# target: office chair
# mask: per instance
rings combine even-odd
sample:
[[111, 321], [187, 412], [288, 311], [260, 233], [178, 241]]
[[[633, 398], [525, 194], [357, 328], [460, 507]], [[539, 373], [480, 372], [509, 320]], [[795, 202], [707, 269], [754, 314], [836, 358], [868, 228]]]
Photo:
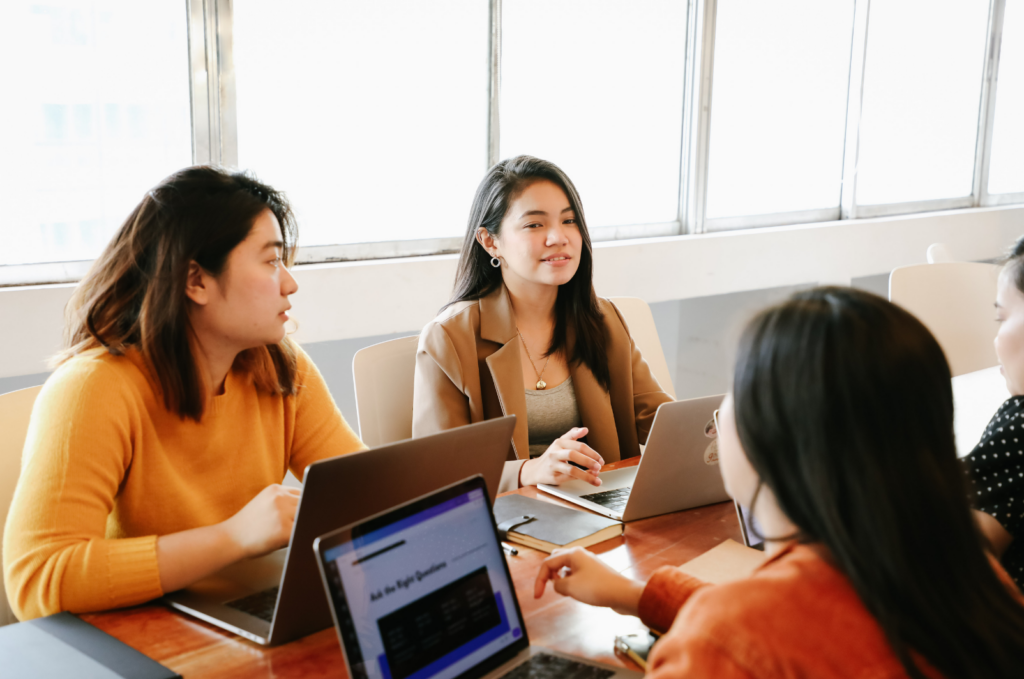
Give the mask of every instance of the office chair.
[[[42, 386], [36, 386], [0, 395], [0, 474], [0, 549], [2, 549], [4, 526], [20, 473], [23, 449], [33, 405]], [[18, 622], [9, 606], [3, 580], [0, 576], [0, 626]]]

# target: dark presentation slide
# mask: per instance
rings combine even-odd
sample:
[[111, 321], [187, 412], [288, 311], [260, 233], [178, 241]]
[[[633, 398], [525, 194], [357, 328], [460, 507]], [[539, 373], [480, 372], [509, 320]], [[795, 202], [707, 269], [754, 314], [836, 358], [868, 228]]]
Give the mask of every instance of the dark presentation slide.
[[[478, 637], [485, 636], [487, 641], [499, 635], [508, 625], [500, 608], [501, 603], [493, 592], [486, 566], [481, 568], [449, 584], [386, 615], [377, 621], [384, 646], [388, 673], [392, 679], [405, 679], [448, 655]], [[447, 658], [438, 665], [447, 666], [460, 658]], [[459, 657], [466, 655], [481, 644], [472, 644], [473, 648], [467, 648]], [[495, 630], [490, 634], [484, 634], [489, 630]]]

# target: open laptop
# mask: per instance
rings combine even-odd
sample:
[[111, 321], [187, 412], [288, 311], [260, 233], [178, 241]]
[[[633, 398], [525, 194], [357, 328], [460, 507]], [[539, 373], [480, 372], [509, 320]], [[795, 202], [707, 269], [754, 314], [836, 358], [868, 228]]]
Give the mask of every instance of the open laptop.
[[339, 526], [356, 521], [474, 474], [482, 474], [492, 492], [498, 488], [516, 417], [511, 416], [462, 427], [437, 434], [316, 462], [305, 470], [303, 489], [288, 548], [233, 565], [185, 589], [166, 595], [165, 600], [173, 607], [263, 645], [284, 643], [330, 626], [331, 616], [319, 579], [311, 547], [316, 537]]
[[729, 500], [718, 466], [717, 433], [713, 420], [714, 413], [723, 401], [724, 394], [661, 404], [657, 410], [639, 466], [599, 473], [603, 485], [596, 487], [582, 480], [573, 480], [558, 486], [539, 484], [541, 490], [616, 520], [630, 521]]
[[641, 673], [583, 660], [530, 644], [504, 554], [500, 545], [484, 480], [476, 476], [323, 536], [313, 543], [350, 679], [426, 679], [529, 678], [606, 679], [613, 677], [642, 677]]

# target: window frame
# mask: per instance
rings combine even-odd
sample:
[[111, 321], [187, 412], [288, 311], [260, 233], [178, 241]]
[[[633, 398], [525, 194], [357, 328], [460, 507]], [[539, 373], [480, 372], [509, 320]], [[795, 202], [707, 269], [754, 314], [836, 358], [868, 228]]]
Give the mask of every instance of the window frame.
[[[865, 61], [871, 0], [854, 0], [854, 16], [840, 201], [837, 207], [711, 219], [705, 217], [714, 81], [715, 35], [718, 0], [687, 0], [684, 87], [677, 219], [671, 222], [606, 226], [590, 229], [594, 242], [709, 233], [776, 226], [863, 219], [914, 213], [996, 206], [1024, 203], [1024, 192], [991, 195], [987, 190], [1003, 24], [1006, 0], [990, 0], [983, 81], [980, 99], [972, 192], [968, 196], [878, 205], [863, 205], [856, 202], [856, 173]], [[187, 18], [194, 164], [237, 166], [238, 154], [235, 72], [233, 60], [233, 0], [183, 0]], [[337, 244], [299, 247], [296, 263], [307, 264], [427, 256], [459, 252], [463, 237]], [[488, 0], [490, 21], [487, 159], [490, 166], [499, 161], [501, 124], [500, 115], [502, 15], [502, 0]], [[0, 266], [0, 287], [78, 281], [90, 267], [91, 260]]]

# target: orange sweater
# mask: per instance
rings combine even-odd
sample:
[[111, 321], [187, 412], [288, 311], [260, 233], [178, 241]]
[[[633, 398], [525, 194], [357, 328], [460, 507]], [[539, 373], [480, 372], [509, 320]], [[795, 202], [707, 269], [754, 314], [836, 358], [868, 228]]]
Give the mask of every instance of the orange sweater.
[[[865, 607], [845, 576], [818, 554], [813, 546], [791, 544], [767, 561], [749, 579], [713, 586], [667, 566], [654, 573], [643, 592], [639, 608], [640, 618], [651, 628], [670, 631], [659, 641], [650, 657], [647, 678], [654, 679], [673, 677], [714, 677], [718, 679], [744, 679], [778, 677], [814, 677], [818, 679], [869, 677], [880, 679], [907, 677], [878, 624]], [[992, 564], [1005, 584], [1024, 605], [1024, 598], [994, 560]], [[929, 677], [941, 677], [932, 667], [925, 668]]]
[[233, 371], [227, 377], [224, 394], [213, 398], [199, 424], [167, 411], [145, 373], [138, 352], [118, 357], [97, 349], [67, 361], [47, 381], [34, 406], [23, 456], [22, 470], [6, 525], [3, 549], [5, 584], [13, 611], [22, 620], [64, 611], [87, 612], [138, 604], [162, 595], [156, 555], [157, 536], [221, 522], [236, 513], [265, 486], [282, 481], [288, 468], [299, 477], [313, 461], [365, 448], [340, 414], [319, 372], [305, 353], [299, 350], [296, 396], [285, 397], [259, 392], [246, 374]]

